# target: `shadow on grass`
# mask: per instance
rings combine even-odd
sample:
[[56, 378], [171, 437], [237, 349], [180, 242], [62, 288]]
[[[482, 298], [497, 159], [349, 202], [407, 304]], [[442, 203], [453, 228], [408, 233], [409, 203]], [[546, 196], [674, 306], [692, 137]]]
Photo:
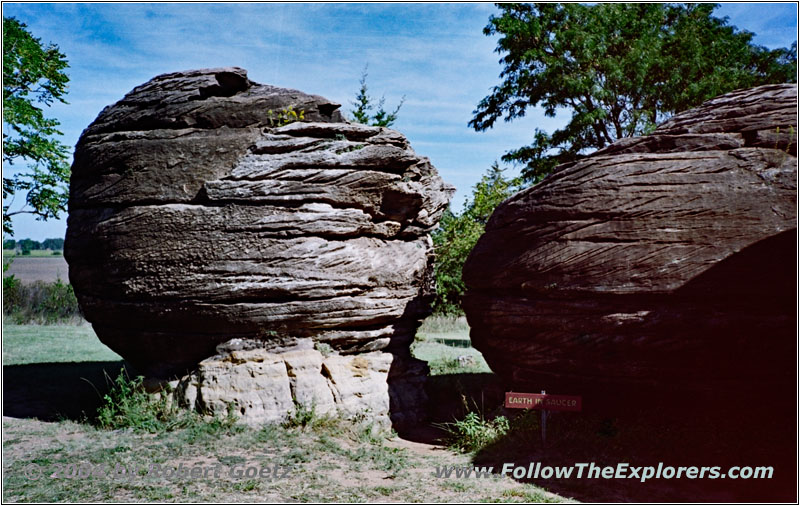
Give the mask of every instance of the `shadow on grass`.
[[104, 362], [56, 363], [41, 363], [3, 366], [3, 415], [18, 418], [35, 418], [46, 421], [54, 421], [66, 419], [79, 421], [94, 416], [103, 396], [108, 390], [107, 376], [113, 379], [117, 377], [125, 362], [119, 361]]
[[[718, 467], [723, 474], [732, 466], [769, 466], [775, 468], [772, 479], [711, 479], [665, 478], [643, 481], [639, 479], [569, 478], [521, 478], [563, 496], [590, 502], [778, 502], [795, 501], [797, 479], [795, 418], [790, 388], [782, 396], [762, 392], [737, 392], [723, 398], [702, 393], [650, 388], [646, 392], [619, 391], [620, 399], [605, 409], [592, 409], [577, 413], [549, 413], [546, 445], [542, 445], [538, 411], [513, 410], [510, 433], [474, 456], [474, 464], [501, 469], [506, 462], [527, 468], [531, 462], [547, 466], [572, 466], [577, 463], [593, 463], [602, 467], [626, 463], [631, 467], [659, 466]], [[767, 413], [756, 400], [768, 398], [771, 409]]]
[[471, 348], [472, 344], [469, 339], [447, 338], [432, 338], [431, 341], [437, 343], [456, 348]]
[[795, 451], [797, 442], [795, 408], [796, 389], [789, 385], [773, 385], [748, 391], [740, 390], [723, 395], [716, 391], [692, 391], [658, 387], [628, 388], [598, 384], [573, 391], [584, 395], [584, 410], [580, 412], [551, 412], [548, 417], [546, 446], [541, 443], [540, 411], [510, 410], [503, 407], [506, 386], [494, 373], [462, 373], [429, 377], [427, 384], [429, 423], [413, 432], [401, 435], [407, 439], [432, 444], [443, 444], [447, 435], [437, 424], [463, 419], [469, 411], [477, 412], [488, 420], [503, 414], [511, 420], [511, 429], [508, 434], [476, 454], [472, 461], [478, 466], [492, 466], [497, 474], [506, 462], [527, 468], [531, 462], [547, 466], [573, 466], [577, 463], [593, 463], [601, 467], [623, 464], [639, 467], [650, 466], [718, 467], [723, 474], [732, 466], [774, 468], [771, 479], [672, 478], [651, 479], [557, 478], [523, 478], [519, 481], [533, 483], [562, 496], [588, 502], [788, 502], [795, 501], [797, 478]]
[[504, 397], [503, 385], [494, 373], [459, 373], [433, 376], [428, 378], [426, 389], [429, 401], [428, 412], [432, 423], [444, 423], [463, 418], [468, 412], [475, 411], [489, 416], [503, 403]]
[[464, 417], [469, 411], [477, 411], [490, 416], [502, 405], [504, 392], [497, 376], [492, 373], [460, 373], [429, 376], [425, 388], [428, 399], [426, 408], [427, 418], [426, 422], [397, 432], [400, 436], [407, 440], [429, 444], [444, 444], [447, 434], [442, 428], [440, 424], [453, 422]]

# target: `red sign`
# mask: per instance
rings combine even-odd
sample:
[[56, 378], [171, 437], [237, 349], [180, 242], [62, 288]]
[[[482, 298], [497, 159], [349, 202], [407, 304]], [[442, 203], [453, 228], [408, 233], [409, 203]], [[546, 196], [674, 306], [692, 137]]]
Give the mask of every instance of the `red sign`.
[[527, 393], [507, 392], [505, 395], [505, 408], [535, 409], [542, 409], [554, 411], [581, 411], [582, 399], [580, 396], [573, 396]]

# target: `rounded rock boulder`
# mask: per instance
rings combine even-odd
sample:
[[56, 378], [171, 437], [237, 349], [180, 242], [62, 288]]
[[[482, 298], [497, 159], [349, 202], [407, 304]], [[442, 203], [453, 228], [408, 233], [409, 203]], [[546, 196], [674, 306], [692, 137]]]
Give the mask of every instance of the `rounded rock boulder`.
[[233, 339], [249, 339], [269, 349], [285, 349], [300, 340], [327, 344], [335, 353], [352, 354], [381, 350], [406, 354], [420, 320], [428, 314], [432, 285], [432, 245], [428, 233], [436, 226], [453, 192], [426, 158], [417, 155], [398, 131], [345, 122], [338, 105], [320, 96], [253, 83], [242, 68], [222, 68], [173, 73], [155, 77], [104, 110], [83, 133], [76, 148], [72, 173], [65, 255], [70, 267], [70, 279], [83, 311], [101, 340], [148, 376], [163, 378], [179, 376], [217, 352], [217, 346]]

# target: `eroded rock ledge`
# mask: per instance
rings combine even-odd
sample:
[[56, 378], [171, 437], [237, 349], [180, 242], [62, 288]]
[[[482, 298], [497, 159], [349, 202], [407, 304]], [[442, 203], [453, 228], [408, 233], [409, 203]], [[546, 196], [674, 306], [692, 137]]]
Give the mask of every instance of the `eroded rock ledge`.
[[[367, 390], [377, 392], [386, 378], [403, 377], [406, 371], [424, 372], [407, 351], [421, 319], [428, 314], [432, 289], [432, 245], [430, 237], [454, 190], [443, 182], [427, 158], [416, 155], [403, 135], [390, 129], [346, 123], [336, 104], [317, 96], [251, 82], [242, 68], [223, 68], [164, 74], [134, 89], [119, 102], [104, 109], [82, 135], [75, 152], [65, 255], [80, 306], [101, 340], [149, 377], [168, 379], [190, 374], [196, 381], [196, 392], [185, 397], [217, 410], [219, 398], [239, 399], [248, 417], [271, 417], [286, 406], [285, 378], [294, 356], [276, 356], [303, 343], [325, 343], [334, 351], [324, 368], [313, 356], [313, 349], [297, 352], [318, 369], [309, 394], [302, 385], [291, 391], [290, 400], [321, 393], [323, 384], [342, 386], [339, 364], [364, 356], [370, 373]], [[327, 390], [340, 408], [361, 394], [344, 394], [332, 387]], [[230, 341], [255, 343], [254, 351], [225, 351]], [[303, 111], [304, 121], [283, 125], [282, 113]], [[364, 407], [383, 405], [404, 395], [383, 393], [380, 402], [363, 400]], [[245, 370], [265, 379], [264, 385], [239, 382]], [[393, 408], [399, 418], [416, 407]], [[252, 356], [252, 363], [239, 364], [234, 357]], [[224, 385], [236, 395], [219, 394]], [[320, 410], [329, 404], [320, 397]]]

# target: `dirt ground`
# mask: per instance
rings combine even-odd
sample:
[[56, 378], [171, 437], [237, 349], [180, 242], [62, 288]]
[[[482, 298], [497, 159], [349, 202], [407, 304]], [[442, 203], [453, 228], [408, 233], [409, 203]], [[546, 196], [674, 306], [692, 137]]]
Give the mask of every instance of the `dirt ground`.
[[[398, 438], [366, 437], [338, 426], [316, 429], [279, 427], [246, 430], [223, 436], [192, 438], [180, 432], [155, 435], [134, 433], [130, 431], [102, 431], [73, 421], [53, 422], [3, 417], [3, 502], [72, 502], [81, 501], [136, 502], [140, 501], [183, 502], [562, 502], [566, 499], [534, 486], [496, 475], [478, 478], [436, 478], [436, 466], [470, 466], [469, 457], [436, 445], [416, 443]], [[164, 470], [187, 468], [211, 469], [205, 477], [186, 475], [174, 478], [148, 471], [153, 464]], [[277, 478], [239, 476], [249, 469], [274, 469], [275, 463], [282, 467]], [[137, 474], [125, 476], [97, 470], [137, 469]], [[217, 477], [212, 470], [222, 469]]]
[[[108, 376], [118, 373], [123, 363], [98, 341], [88, 326], [25, 326], [5, 325], [3, 377], [3, 502], [447, 502], [558, 502], [569, 501], [534, 484], [518, 482], [508, 477], [436, 477], [436, 470], [451, 466], [472, 468], [471, 456], [448, 450], [436, 439], [444, 434], [426, 423], [410, 440], [388, 433], [375, 435], [341, 419], [308, 427], [269, 425], [257, 428], [236, 427], [212, 433], [187, 428], [156, 434], [135, 432], [130, 429], [104, 430], [90, 423], [106, 389]], [[205, 479], [175, 479], [147, 475], [151, 463], [166, 469], [189, 468], [261, 469], [276, 464], [292, 467], [292, 473], [283, 480], [222, 475]], [[432, 377], [431, 388], [445, 396], [438, 400], [440, 420], [452, 421], [456, 413], [444, 404], [460, 402], [461, 387], [483, 388], [490, 373], [466, 373]], [[82, 476], [80, 469], [115, 469], [117, 465], [138, 470], [136, 476]], [[451, 356], [439, 356], [441, 344], [422, 342], [418, 351], [436, 353], [432, 359], [447, 362]], [[461, 347], [453, 353], [466, 353]]]

